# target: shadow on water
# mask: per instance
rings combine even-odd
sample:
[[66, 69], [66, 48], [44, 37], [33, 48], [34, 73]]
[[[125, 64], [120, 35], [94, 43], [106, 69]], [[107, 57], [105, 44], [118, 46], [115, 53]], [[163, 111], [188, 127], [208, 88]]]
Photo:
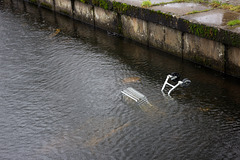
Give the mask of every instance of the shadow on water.
[[[146, 47], [134, 42], [73, 20], [69, 18], [35, 6], [22, 1], [5, 1], [0, 1], [1, 17], [13, 26], [9, 29], [11, 36], [3, 34], [10, 44], [6, 44], [5, 50], [2, 49], [0, 68], [3, 73], [0, 79], [1, 88], [0, 97], [5, 104], [6, 108], [2, 108], [2, 114], [7, 113], [6, 124], [11, 123], [8, 127], [1, 126], [1, 132], [0, 143], [5, 145], [1, 145], [0, 157], [12, 159], [17, 157], [33, 159], [77, 159], [81, 156], [81, 159], [193, 159], [197, 158], [202, 159], [235, 159], [240, 157], [239, 147], [240, 141], [239, 137], [240, 133], [240, 87], [238, 79], [223, 76], [219, 73], [154, 49]], [[167, 74], [174, 72], [178, 72], [182, 75], [181, 79], [188, 77], [193, 83], [187, 88], [180, 88], [172, 93], [172, 98], [162, 96], [161, 88]], [[149, 107], [124, 103], [121, 97], [120, 91], [131, 86], [145, 95], [153, 106]], [[16, 23], [22, 28], [20, 35], [22, 39], [14, 43], [14, 36], [17, 40]], [[25, 47], [13, 48], [20, 43], [24, 43]], [[14, 50], [19, 50], [13, 55]], [[8, 136], [9, 131], [13, 134]], [[11, 74], [15, 75], [9, 78]]]

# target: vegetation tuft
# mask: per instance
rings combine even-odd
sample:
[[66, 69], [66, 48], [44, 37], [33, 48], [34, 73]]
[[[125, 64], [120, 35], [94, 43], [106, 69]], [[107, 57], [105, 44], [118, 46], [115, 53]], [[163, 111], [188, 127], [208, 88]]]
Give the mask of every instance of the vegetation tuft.
[[235, 6], [227, 3], [222, 3], [218, 1], [214, 1], [209, 4], [209, 5], [213, 7], [213, 8], [217, 8], [229, 10], [237, 12], [240, 12], [240, 5]]
[[142, 2], [142, 7], [143, 7], [147, 8], [152, 6], [152, 5], [150, 0], [147, 0]]
[[230, 21], [226, 24], [229, 26], [231, 26], [240, 25], [240, 20], [238, 19]]
[[214, 1], [209, 4], [209, 5], [213, 7], [213, 8], [217, 8], [221, 6], [221, 2], [217, 1]]
[[188, 2], [197, 3], [206, 3], [206, 1], [204, 0], [174, 0], [171, 2], [176, 3], [187, 2], [190, 3]]
[[204, 10], [198, 11], [195, 10], [191, 12], [188, 12], [186, 15], [199, 13], [204, 12], [210, 11], [212, 9], [208, 9]]

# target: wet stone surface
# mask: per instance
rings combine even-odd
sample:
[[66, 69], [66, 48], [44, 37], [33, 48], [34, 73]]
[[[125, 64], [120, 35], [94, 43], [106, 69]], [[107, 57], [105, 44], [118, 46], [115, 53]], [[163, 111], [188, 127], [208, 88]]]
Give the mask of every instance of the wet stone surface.
[[196, 21], [196, 22], [212, 26], [215, 26], [223, 28], [231, 29], [227, 24], [229, 21], [237, 19], [240, 19], [240, 15], [238, 13], [232, 12], [225, 10], [215, 9], [210, 11], [201, 13], [190, 15], [188, 15], [184, 16], [184, 19], [186, 19], [190, 21]]
[[184, 15], [194, 11], [201, 11], [209, 9], [211, 9], [211, 7], [205, 5], [194, 3], [170, 3], [172, 4], [167, 4], [165, 5], [152, 7], [152, 9], [156, 10], [160, 10], [164, 12], [171, 13], [177, 15]]
[[[240, 5], [240, 1], [238, 0], [218, 0], [218, 1], [222, 3], [226, 3], [234, 5]], [[216, 1], [216, 0], [209, 0], [209, 2], [211, 2]]]
[[[141, 5], [144, 0], [112, 0], [110, 1], [115, 1], [123, 3], [125, 3], [135, 6], [141, 6], [139, 7], [143, 6]], [[174, 1], [172, 0], [151, 0], [151, 3], [153, 4], [166, 3]]]

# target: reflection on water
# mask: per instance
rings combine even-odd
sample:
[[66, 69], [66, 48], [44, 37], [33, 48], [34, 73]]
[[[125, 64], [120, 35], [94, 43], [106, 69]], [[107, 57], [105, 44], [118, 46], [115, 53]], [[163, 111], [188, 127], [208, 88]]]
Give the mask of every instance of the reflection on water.
[[140, 77], [129, 77], [125, 78], [121, 81], [124, 83], [128, 83], [139, 82], [140, 81]]
[[60, 29], [55, 29], [57, 30], [48, 37], [52, 38], [59, 34], [60, 33]]
[[63, 146], [67, 144], [65, 143], [74, 143], [74, 145], [78, 145], [77, 144], [81, 145], [85, 148], [92, 148], [98, 145], [119, 132], [120, 132], [130, 125], [130, 121], [124, 124], [119, 126], [115, 126], [117, 124], [117, 119], [112, 117], [108, 117], [110, 118], [91, 118], [87, 120], [77, 128], [73, 129], [75, 130], [68, 131], [65, 133], [60, 133], [60, 135], [51, 140], [38, 151], [43, 152], [48, 152], [52, 150], [57, 146], [59, 147], [60, 146], [65, 147]]
[[[38, 10], [31, 5], [21, 3], [8, 7], [7, 3], [0, 3], [0, 76], [0, 159], [126, 159], [197, 159], [237, 159], [240, 155], [239, 149], [240, 145], [240, 89], [239, 80], [221, 76], [217, 73], [153, 49], [145, 47], [120, 37], [116, 37], [91, 27], [42, 9]], [[172, 93], [172, 98], [164, 97], [161, 93], [161, 88], [167, 74], [174, 71], [181, 73], [182, 78], [188, 77], [192, 82], [189, 88], [180, 88]], [[141, 106], [124, 103], [120, 91], [128, 87], [132, 87], [145, 95], [153, 106]]]

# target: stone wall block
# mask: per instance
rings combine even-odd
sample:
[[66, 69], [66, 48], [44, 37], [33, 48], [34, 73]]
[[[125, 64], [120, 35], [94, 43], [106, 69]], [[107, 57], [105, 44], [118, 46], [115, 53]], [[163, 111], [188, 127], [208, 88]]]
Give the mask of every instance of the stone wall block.
[[93, 6], [91, 5], [82, 3], [78, 1], [75, 1], [74, 6], [74, 14], [75, 12], [74, 18], [88, 24], [94, 25], [94, 17]]
[[55, 0], [55, 8], [56, 12], [69, 16], [72, 16], [73, 12], [72, 14], [72, 7], [71, 0]]
[[159, 49], [163, 49], [163, 47], [165, 36], [164, 26], [150, 22], [148, 23], [149, 37], [149, 46], [152, 47]]
[[174, 29], [172, 29], [168, 27], [164, 27], [165, 36], [164, 37], [163, 50], [173, 54], [179, 57], [182, 57], [182, 32]]
[[122, 30], [124, 37], [126, 37], [130, 39], [134, 40], [143, 44], [148, 45], [148, 25], [146, 21], [132, 17], [124, 15], [121, 16], [122, 26]]
[[48, 8], [46, 9], [54, 10], [54, 4], [53, 0], [38, 0], [41, 7]]
[[183, 38], [184, 38], [184, 45], [183, 54], [183, 58], [201, 64], [201, 65], [209, 67], [213, 69], [221, 72], [225, 72], [225, 61], [224, 57], [225, 51], [225, 46], [221, 43], [203, 38], [195, 36], [195, 35], [188, 34], [186, 33]]
[[118, 17], [116, 12], [114, 12], [107, 10], [104, 9], [99, 7], [94, 7], [95, 24], [96, 27], [106, 30], [110, 32], [114, 32], [116, 33], [120, 32], [118, 30]]
[[228, 57], [226, 70], [226, 74], [227, 74], [240, 78], [240, 48], [232, 47], [231, 46], [228, 50], [227, 57]]
[[[24, 3], [27, 3], [22, 0], [17, 0], [15, 1], [11, 1], [14, 3], [12, 5], [18, 9], [18, 11], [22, 12], [26, 12], [25, 11]], [[4, 3], [5, 5], [5, 2]]]
[[32, 5], [33, 4], [29, 5], [25, 5], [26, 9], [26, 13], [27, 11], [30, 15], [31, 13], [31, 16], [37, 17], [41, 16], [39, 14], [38, 6], [34, 4]]

